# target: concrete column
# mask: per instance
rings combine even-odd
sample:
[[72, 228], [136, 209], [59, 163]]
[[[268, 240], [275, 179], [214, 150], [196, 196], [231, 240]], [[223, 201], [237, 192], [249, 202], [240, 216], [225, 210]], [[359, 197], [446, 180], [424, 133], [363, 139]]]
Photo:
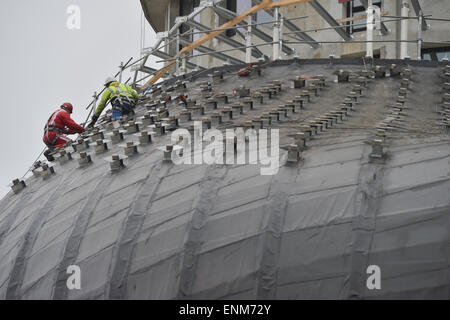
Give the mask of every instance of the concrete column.
[[[176, 56], [178, 56], [180, 44], [180, 31], [178, 28], [176, 36]], [[180, 75], [180, 57], [177, 57], [176, 64], [176, 74], [177, 76]]]
[[274, 17], [275, 21], [273, 27], [273, 53], [272, 60], [274, 61], [279, 59], [280, 45], [279, 43], [280, 39], [280, 31], [279, 12], [279, 7], [274, 7]]
[[[169, 19], [167, 21], [167, 26], [166, 31], [170, 30], [170, 28], [174, 25], [175, 21], [175, 19], [179, 16], [180, 6], [180, 2], [177, 0], [170, 0], [169, 4], [168, 5], [168, 9], [167, 14]], [[179, 49], [179, 47], [177, 47], [176, 40], [169, 45], [168, 52], [169, 56], [175, 56]]]
[[252, 42], [252, 27], [251, 25], [253, 21], [251, 16], [252, 15], [248, 16], [247, 21], [248, 24], [246, 38], [246, 63], [250, 63], [252, 58], [252, 46], [251, 48]]
[[417, 60], [421, 60], [422, 39], [422, 31], [423, 13], [421, 9], [418, 16], [418, 34], [417, 53]]
[[366, 48], [366, 57], [371, 58], [373, 58], [373, 41], [373, 30], [374, 26], [373, 21], [374, 16], [373, 15], [372, 0], [368, 0], [367, 12], [366, 27], [367, 28], [366, 35], [366, 41], [367, 39]]
[[[402, 42], [408, 40], [408, 19], [403, 19], [401, 22], [401, 39], [402, 41], [400, 45], [400, 58], [402, 59], [406, 59], [404, 58], [409, 57], [408, 54], [408, 43], [406, 42]], [[407, 0], [402, 0], [401, 9], [401, 16], [404, 17], [408, 17], [409, 15], [409, 4]]]

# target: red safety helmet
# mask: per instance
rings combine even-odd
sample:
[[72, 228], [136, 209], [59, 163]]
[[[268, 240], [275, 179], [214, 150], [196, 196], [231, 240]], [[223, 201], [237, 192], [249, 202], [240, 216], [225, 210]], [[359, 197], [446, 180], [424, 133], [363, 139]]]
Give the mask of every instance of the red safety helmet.
[[70, 113], [71, 114], [73, 110], [73, 107], [71, 103], [67, 102], [66, 102], [61, 105], [61, 109], [63, 109]]

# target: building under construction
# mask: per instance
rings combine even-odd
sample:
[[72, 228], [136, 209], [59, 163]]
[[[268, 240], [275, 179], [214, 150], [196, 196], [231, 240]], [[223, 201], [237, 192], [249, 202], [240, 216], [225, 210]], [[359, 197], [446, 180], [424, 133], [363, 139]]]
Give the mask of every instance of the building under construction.
[[[331, 55], [337, 58], [361, 58], [366, 56], [367, 42], [368, 38], [366, 12], [370, 4], [368, 0], [345, 1], [337, 0], [326, 1], [312, 0], [299, 2], [290, 6], [261, 10], [239, 23], [237, 28], [232, 28], [196, 49], [195, 54], [185, 55], [190, 63], [187, 67], [196, 68], [221, 66], [225, 63], [236, 64], [253, 61], [257, 61], [265, 56], [273, 59], [306, 58], [327, 58]], [[435, 17], [441, 17], [450, 10], [450, 2], [435, 0], [431, 1], [407, 0], [399, 1], [372, 0], [372, 5], [378, 8], [381, 17], [379, 27], [372, 32], [373, 57], [384, 59], [424, 58], [428, 60], [440, 60], [450, 52], [448, 38], [448, 22], [431, 20]], [[140, 0], [146, 17], [160, 39], [154, 48], [144, 48], [143, 52], [158, 61], [175, 56], [181, 48], [191, 43], [211, 29], [216, 29], [225, 22], [234, 18], [262, 1], [258, 0], [243, 0], [211, 1], [190, 0], [186, 1], [172, 0]], [[270, 43], [278, 40], [281, 44], [273, 49]], [[419, 37], [421, 42], [418, 50]]]
[[[445, 58], [446, 47], [445, 30], [450, 25], [445, 14], [446, 1], [317, 1], [313, 0], [257, 1], [164, 1], [140, 0], [149, 24], [160, 33], [154, 47], [144, 50], [142, 58], [131, 66], [135, 72], [134, 85], [141, 90], [135, 116], [112, 120], [110, 111], [100, 118], [95, 127], [55, 155], [56, 162], [33, 162], [28, 176], [13, 181], [10, 192], [0, 203], [0, 299], [433, 299], [449, 299], [450, 206], [450, 64]], [[278, 141], [276, 172], [264, 174], [267, 163], [247, 159], [259, 144], [252, 143], [252, 134], [267, 130], [271, 145]], [[179, 164], [174, 160], [205, 155], [211, 142], [206, 132], [215, 132], [215, 142], [223, 142], [225, 149], [214, 148], [215, 159], [223, 153], [224, 163]], [[69, 266], [78, 266], [81, 271], [81, 288], [75, 290], [67, 285]], [[379, 283], [372, 286], [368, 280], [373, 270], [379, 270]], [[241, 128], [248, 136], [228, 136], [225, 131]], [[148, 64], [155, 57], [160, 60], [158, 70]], [[192, 148], [191, 140], [199, 141], [200, 149]], [[247, 68], [246, 76], [237, 75], [241, 68]], [[179, 103], [178, 96], [187, 96], [186, 103]], [[270, 133], [276, 129], [279, 135], [276, 141]]]

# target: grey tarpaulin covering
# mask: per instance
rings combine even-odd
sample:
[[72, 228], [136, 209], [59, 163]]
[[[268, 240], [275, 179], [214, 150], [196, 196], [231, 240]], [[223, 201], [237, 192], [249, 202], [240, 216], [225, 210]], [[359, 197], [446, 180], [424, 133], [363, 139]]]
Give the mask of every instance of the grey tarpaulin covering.
[[[80, 169], [75, 159], [63, 165], [55, 164], [55, 175], [47, 180], [31, 177], [26, 181], [27, 187], [18, 194], [10, 193], [0, 202], [0, 297], [4, 299], [193, 299], [307, 299], [449, 298], [450, 216], [450, 138], [438, 124], [443, 78], [442, 65], [408, 61], [412, 76], [405, 115], [386, 139], [386, 157], [381, 161], [370, 161], [371, 146], [365, 142], [374, 136], [376, 124], [385, 119], [389, 104], [395, 103], [402, 78], [371, 79], [356, 108], [347, 119], [309, 140], [300, 166], [285, 166], [286, 151], [280, 150], [280, 168], [275, 176], [260, 175], [260, 165], [177, 165], [162, 162], [162, 152], [157, 148], [170, 143], [170, 135], [155, 136], [152, 144], [138, 146], [139, 153], [125, 160], [126, 168], [112, 175], [104, 158], [124, 152], [119, 145], [109, 144], [109, 151], [98, 156], [90, 149], [93, 163]], [[285, 84], [297, 75], [325, 75], [328, 85], [301, 112], [271, 127], [280, 128], [280, 143], [284, 146], [294, 142], [293, 136], [304, 122], [331, 110], [343, 101], [353, 84], [333, 82], [333, 72], [338, 69], [359, 71], [365, 67], [357, 60], [314, 61], [290, 60], [267, 65], [261, 77], [237, 78], [234, 71], [225, 75], [225, 81], [215, 90], [229, 93], [241, 84], [253, 89], [265, 86], [272, 80], [280, 80]], [[219, 128], [234, 127], [294, 98], [300, 90], [284, 86], [282, 92], [232, 121], [222, 124]], [[68, 265], [78, 265], [81, 270], [81, 290], [69, 290], [65, 285]], [[381, 290], [369, 290], [366, 286], [368, 265], [378, 265], [381, 270]], [[188, 83], [188, 94], [200, 102], [199, 82], [210, 80], [207, 72]], [[125, 141], [137, 141], [137, 136], [125, 135]], [[404, 63], [400, 61], [376, 61], [381, 64]], [[181, 108], [175, 105], [170, 112], [177, 115]], [[136, 112], [141, 115], [147, 110], [141, 105]]]

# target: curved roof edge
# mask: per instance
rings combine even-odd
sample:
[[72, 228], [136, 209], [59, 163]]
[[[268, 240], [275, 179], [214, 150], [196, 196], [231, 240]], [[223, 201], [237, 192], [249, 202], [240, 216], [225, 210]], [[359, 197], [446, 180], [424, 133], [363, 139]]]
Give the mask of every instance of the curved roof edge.
[[166, 17], [165, 13], [170, 2], [166, 0], [140, 0], [143, 11], [146, 18], [155, 32], [160, 32], [165, 30], [165, 17]]

